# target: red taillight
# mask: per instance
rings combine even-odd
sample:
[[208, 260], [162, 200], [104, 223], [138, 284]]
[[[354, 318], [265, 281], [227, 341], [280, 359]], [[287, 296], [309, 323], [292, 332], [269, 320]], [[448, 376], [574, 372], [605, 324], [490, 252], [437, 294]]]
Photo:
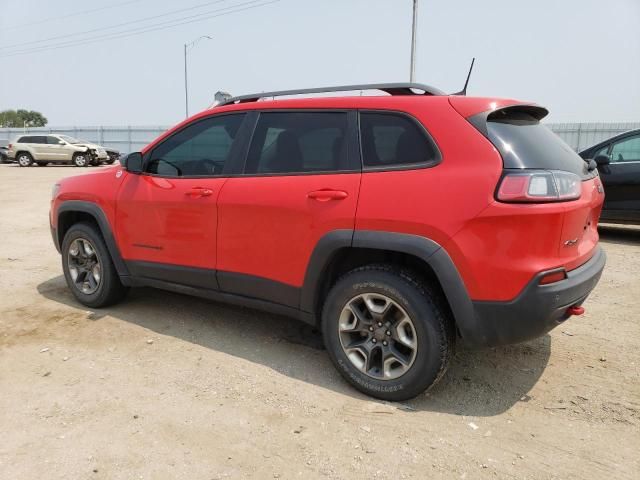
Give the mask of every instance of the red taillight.
[[550, 170], [525, 170], [523, 171], [507, 171], [503, 177], [497, 192], [497, 200], [505, 202], [525, 202], [530, 203], [568, 201], [580, 198], [581, 192], [581, 178], [570, 172]]
[[545, 285], [561, 281], [567, 278], [566, 274], [567, 273], [563, 270], [552, 272], [547, 274], [542, 277], [539, 282], [540, 285]]
[[7, 149], [11, 149], [12, 148], [12, 144], [8, 144]]

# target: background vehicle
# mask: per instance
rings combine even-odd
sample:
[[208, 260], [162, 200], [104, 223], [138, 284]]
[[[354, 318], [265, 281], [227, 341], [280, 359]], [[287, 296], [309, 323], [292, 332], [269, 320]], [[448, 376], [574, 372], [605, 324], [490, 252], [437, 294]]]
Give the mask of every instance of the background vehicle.
[[0, 146], [0, 163], [11, 163], [11, 161], [9, 159], [7, 150], [7, 146]]
[[[295, 317], [321, 328], [329, 355], [344, 378], [361, 391], [386, 400], [410, 399], [435, 383], [443, 375], [458, 337], [474, 346], [509, 344], [538, 337], [584, 309], [580, 307], [599, 280], [606, 258], [598, 243], [597, 222], [604, 197], [596, 170], [539, 122], [548, 112], [540, 106], [507, 100], [446, 95], [434, 88], [417, 84], [385, 84], [267, 93], [234, 98], [184, 121], [139, 152], [128, 154], [121, 167], [107, 168], [91, 175], [67, 177], [54, 188], [50, 218], [53, 239], [62, 256], [63, 271], [70, 290], [81, 303], [95, 308], [121, 301], [130, 286], [151, 286], [269, 310]], [[257, 101], [264, 97], [374, 88], [391, 95]]]
[[9, 145], [8, 152], [9, 158], [13, 159], [22, 167], [27, 167], [33, 164], [44, 166], [50, 163], [72, 163], [79, 167], [88, 166], [95, 159], [99, 162], [108, 159], [107, 153], [101, 146], [81, 141], [65, 135], [48, 134], [50, 135], [22, 135]]
[[109, 148], [105, 148], [105, 150], [108, 156], [108, 159], [104, 163], [111, 164], [115, 163], [119, 159], [121, 155], [119, 151], [114, 149]]
[[584, 150], [578, 154], [585, 159], [594, 159], [598, 166], [599, 173], [606, 192], [601, 220], [605, 222], [620, 223], [633, 223], [640, 224], [640, 128], [610, 138]]

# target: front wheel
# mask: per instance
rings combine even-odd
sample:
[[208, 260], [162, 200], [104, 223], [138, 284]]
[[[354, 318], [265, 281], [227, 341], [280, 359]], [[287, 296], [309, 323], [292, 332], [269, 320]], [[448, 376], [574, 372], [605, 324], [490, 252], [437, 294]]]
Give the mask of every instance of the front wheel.
[[85, 223], [79, 223], [71, 226], [64, 237], [61, 250], [63, 271], [68, 287], [79, 302], [92, 308], [98, 308], [108, 306], [118, 302], [126, 295], [128, 289], [121, 283], [101, 234], [93, 225]]
[[90, 160], [89, 159], [89, 153], [87, 152], [79, 152], [74, 154], [72, 160], [74, 165], [78, 167], [84, 167], [88, 166]]
[[28, 153], [24, 152], [19, 154], [18, 155], [16, 159], [16, 160], [20, 167], [28, 167], [33, 163], [33, 159], [31, 155]]
[[448, 313], [428, 287], [418, 281], [409, 273], [384, 265], [371, 265], [353, 270], [341, 278], [329, 292], [322, 312], [322, 329], [326, 347], [332, 361], [343, 377], [357, 389], [371, 396], [385, 400], [400, 401], [414, 397], [435, 384], [444, 374], [454, 347], [454, 330]]

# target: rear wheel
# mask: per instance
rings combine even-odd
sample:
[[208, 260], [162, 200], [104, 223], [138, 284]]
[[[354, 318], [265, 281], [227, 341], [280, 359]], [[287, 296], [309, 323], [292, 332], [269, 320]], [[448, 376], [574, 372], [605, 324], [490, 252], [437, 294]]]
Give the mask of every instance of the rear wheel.
[[64, 275], [68, 286], [78, 301], [86, 306], [97, 308], [108, 306], [118, 302], [126, 295], [128, 289], [121, 283], [101, 234], [96, 229], [93, 225], [85, 223], [73, 224], [65, 235], [61, 250]]
[[89, 156], [88, 152], [78, 152], [73, 155], [73, 156], [72, 160], [74, 165], [78, 167], [84, 167], [88, 166], [89, 162]]
[[454, 337], [453, 324], [446, 310], [427, 286], [420, 283], [409, 273], [384, 265], [371, 265], [354, 270], [342, 277], [330, 291], [325, 303], [322, 316], [322, 328], [326, 347], [333, 363], [345, 379], [360, 391], [377, 398], [393, 401], [405, 400], [414, 397], [436, 383], [445, 372], [454, 347]]
[[17, 155], [16, 160], [20, 167], [28, 167], [33, 163], [33, 159], [31, 155], [26, 152], [22, 152]]

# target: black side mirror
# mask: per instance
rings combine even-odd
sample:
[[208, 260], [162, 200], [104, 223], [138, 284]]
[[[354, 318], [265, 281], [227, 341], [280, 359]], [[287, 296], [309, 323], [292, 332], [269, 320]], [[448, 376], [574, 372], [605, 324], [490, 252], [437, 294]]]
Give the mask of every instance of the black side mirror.
[[143, 164], [143, 158], [141, 152], [133, 152], [122, 158], [121, 162], [124, 168], [129, 172], [138, 174], [142, 172]]
[[610, 163], [610, 158], [605, 154], [598, 154], [594, 159], [598, 166], [599, 165], [606, 165]]

